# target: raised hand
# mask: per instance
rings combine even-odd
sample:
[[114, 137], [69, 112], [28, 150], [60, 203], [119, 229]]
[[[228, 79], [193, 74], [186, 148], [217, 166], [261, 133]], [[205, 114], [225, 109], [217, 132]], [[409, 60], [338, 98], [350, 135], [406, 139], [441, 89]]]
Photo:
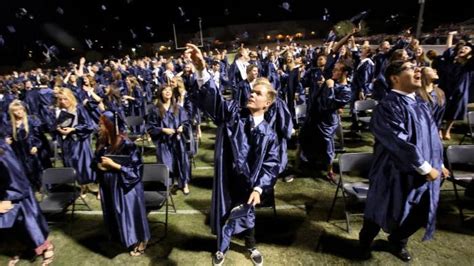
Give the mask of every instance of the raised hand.
[[185, 52], [190, 54], [191, 60], [192, 60], [194, 65], [198, 71], [200, 71], [204, 70], [206, 64], [203, 56], [201, 51], [196, 45], [188, 43], [189, 44], [186, 44], [187, 49]]

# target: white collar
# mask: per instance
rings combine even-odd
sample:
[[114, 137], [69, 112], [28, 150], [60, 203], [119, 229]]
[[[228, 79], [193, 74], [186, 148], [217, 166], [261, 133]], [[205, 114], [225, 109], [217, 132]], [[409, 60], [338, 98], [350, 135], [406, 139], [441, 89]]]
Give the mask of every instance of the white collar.
[[264, 115], [259, 115], [261, 116], [253, 116], [254, 126], [255, 127], [259, 126], [260, 123], [262, 123], [264, 119]]
[[394, 89], [391, 90], [399, 94], [410, 97], [410, 98], [415, 99], [416, 94], [415, 92], [409, 93], [402, 91]]

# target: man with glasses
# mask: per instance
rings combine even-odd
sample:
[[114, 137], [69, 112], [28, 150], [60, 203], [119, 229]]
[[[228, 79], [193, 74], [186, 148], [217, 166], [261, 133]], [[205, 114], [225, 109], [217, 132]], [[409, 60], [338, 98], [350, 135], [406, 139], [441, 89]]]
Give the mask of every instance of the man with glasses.
[[421, 87], [421, 73], [414, 65], [406, 61], [398, 60], [391, 63], [386, 69], [385, 76], [392, 89], [376, 108], [371, 121], [371, 130], [375, 137], [374, 156], [372, 167], [369, 173], [370, 184], [364, 216], [364, 224], [359, 236], [361, 248], [361, 256], [368, 259], [371, 255], [370, 250], [371, 243], [381, 229], [390, 234], [388, 238], [392, 253], [404, 261], [411, 261], [411, 256], [406, 247], [409, 237], [422, 227], [427, 227], [423, 240], [431, 239], [435, 229], [436, 211], [438, 203], [441, 171], [444, 178], [450, 174], [443, 166], [443, 147], [439, 137], [437, 128], [427, 104], [415, 95], [415, 91]]

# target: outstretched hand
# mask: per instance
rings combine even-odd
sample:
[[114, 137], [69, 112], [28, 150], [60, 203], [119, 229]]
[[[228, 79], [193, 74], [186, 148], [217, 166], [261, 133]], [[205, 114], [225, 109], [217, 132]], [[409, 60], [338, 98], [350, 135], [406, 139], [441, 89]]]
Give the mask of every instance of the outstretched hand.
[[203, 56], [201, 51], [196, 45], [188, 43], [189, 44], [186, 44], [187, 49], [185, 52], [190, 54], [191, 60], [192, 60], [194, 65], [198, 71], [200, 71], [204, 70], [206, 64]]

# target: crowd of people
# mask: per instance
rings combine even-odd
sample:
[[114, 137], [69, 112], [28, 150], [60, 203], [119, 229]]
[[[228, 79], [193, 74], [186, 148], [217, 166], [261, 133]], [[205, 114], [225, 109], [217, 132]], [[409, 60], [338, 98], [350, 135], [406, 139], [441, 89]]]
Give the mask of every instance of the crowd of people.
[[[465, 119], [469, 103], [474, 103], [474, 68], [471, 43], [463, 40], [453, 45], [454, 32], [449, 34], [446, 50], [441, 56], [434, 51], [425, 51], [420, 43], [408, 33], [392, 44], [387, 41], [381, 42], [378, 49], [372, 50], [368, 42], [357, 44], [353, 36], [361, 29], [355, 26], [352, 32], [338, 41], [331, 41], [322, 46], [299, 46], [295, 43], [270, 49], [254, 51], [242, 46], [237, 49], [234, 61], [229, 63], [227, 50], [205, 53], [191, 43], [179, 58], [156, 57], [111, 59], [87, 63], [85, 59], [65, 67], [17, 72], [0, 77], [0, 172], [0, 228], [23, 227], [28, 231], [36, 254], [42, 256], [46, 265], [53, 260], [53, 245], [47, 240], [48, 229], [34, 196], [41, 186], [41, 171], [52, 166], [51, 140], [56, 141], [61, 152], [63, 166], [75, 168], [82, 196], [93, 190], [92, 183], [99, 183], [98, 197], [101, 201], [104, 219], [111, 236], [118, 239], [129, 251], [131, 256], [142, 255], [150, 238], [141, 179], [143, 156], [135, 143], [127, 137], [127, 132], [151, 139], [156, 148], [156, 162], [167, 166], [177, 189], [188, 195], [192, 180], [191, 159], [197, 153], [201, 119], [210, 119], [217, 125], [211, 215], [211, 231], [217, 235], [217, 249], [212, 259], [214, 265], [222, 265], [233, 234], [242, 233], [253, 265], [263, 265], [263, 256], [256, 247], [254, 206], [270, 195], [278, 176], [289, 182], [293, 177], [288, 174], [288, 142], [297, 131], [298, 144], [297, 159], [323, 166], [328, 182], [336, 182], [333, 166], [335, 155], [334, 138], [345, 106], [352, 114], [356, 100], [374, 99], [379, 102], [371, 122], [371, 129], [376, 141], [374, 148], [375, 159], [370, 173], [371, 185], [360, 242], [365, 255], [370, 256], [370, 244], [381, 228], [390, 234], [389, 240], [396, 248], [396, 255], [406, 262], [412, 258], [406, 248], [409, 236], [422, 226], [426, 226], [425, 239], [432, 238], [441, 177], [450, 175], [442, 163], [443, 158], [442, 139], [449, 139], [454, 121]], [[145, 122], [140, 126], [127, 126], [129, 116], [142, 117]], [[307, 105], [304, 123], [297, 118], [297, 105]], [[129, 160], [119, 162], [112, 159], [117, 155], [129, 155]], [[351, 130], [357, 131], [361, 126], [353, 117]], [[231, 97], [223, 97], [230, 91]]]

